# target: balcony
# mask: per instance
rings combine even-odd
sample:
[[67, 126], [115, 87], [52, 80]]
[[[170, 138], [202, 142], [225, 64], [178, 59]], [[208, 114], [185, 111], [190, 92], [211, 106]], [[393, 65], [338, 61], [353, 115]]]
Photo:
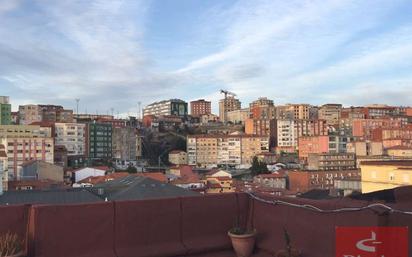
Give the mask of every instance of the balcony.
[[[316, 201], [292, 198], [261, 196], [259, 200], [245, 193], [231, 193], [216, 195], [148, 200], [108, 202], [103, 203], [68, 205], [38, 205], [8, 206], [0, 207], [0, 232], [11, 231], [27, 239], [27, 256], [40, 257], [144, 257], [188, 256], [203, 257], [235, 257], [227, 233], [237, 219], [244, 225], [248, 224], [257, 229], [258, 233], [254, 257], [268, 257], [284, 247], [283, 228], [287, 229], [292, 239], [292, 245], [302, 252], [302, 257], [335, 257], [335, 226], [407, 226], [412, 224], [412, 215], [388, 211], [383, 208], [375, 207], [356, 211], [322, 212], [301, 205], [311, 205], [324, 210], [328, 210], [346, 207], [363, 207], [371, 202], [347, 199]], [[386, 204], [397, 209], [411, 209], [411, 188], [395, 190], [395, 203]], [[273, 200], [284, 201], [292, 204], [273, 204]], [[409, 234], [409, 244], [412, 238], [410, 229]]]

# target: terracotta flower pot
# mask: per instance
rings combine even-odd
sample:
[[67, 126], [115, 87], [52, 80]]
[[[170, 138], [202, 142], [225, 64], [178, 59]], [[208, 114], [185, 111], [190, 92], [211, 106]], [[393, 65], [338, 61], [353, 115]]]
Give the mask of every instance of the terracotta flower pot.
[[229, 231], [228, 234], [231, 239], [232, 245], [238, 257], [250, 257], [252, 254], [254, 248], [255, 242], [256, 230], [253, 231], [253, 232], [245, 234], [234, 234]]
[[301, 255], [299, 251], [295, 249], [292, 248], [291, 251], [291, 255], [289, 256], [286, 250], [281, 250], [277, 252], [276, 257], [300, 257]]

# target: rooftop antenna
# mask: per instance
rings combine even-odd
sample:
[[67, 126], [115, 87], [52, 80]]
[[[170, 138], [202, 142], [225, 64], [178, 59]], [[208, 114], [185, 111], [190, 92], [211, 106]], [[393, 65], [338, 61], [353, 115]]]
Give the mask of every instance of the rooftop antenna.
[[111, 116], [115, 117], [114, 116], [114, 108], [112, 106], [111, 111]]

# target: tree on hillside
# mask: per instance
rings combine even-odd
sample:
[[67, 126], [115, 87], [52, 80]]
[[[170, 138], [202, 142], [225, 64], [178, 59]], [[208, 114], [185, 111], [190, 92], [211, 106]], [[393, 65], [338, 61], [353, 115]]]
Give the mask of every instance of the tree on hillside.
[[251, 174], [254, 176], [261, 174], [264, 174], [269, 172], [267, 168], [267, 166], [264, 162], [257, 160], [259, 159], [255, 156], [252, 161], [252, 165], [250, 169], [251, 170]]
[[137, 168], [131, 165], [129, 165], [126, 171], [129, 173], [137, 173]]

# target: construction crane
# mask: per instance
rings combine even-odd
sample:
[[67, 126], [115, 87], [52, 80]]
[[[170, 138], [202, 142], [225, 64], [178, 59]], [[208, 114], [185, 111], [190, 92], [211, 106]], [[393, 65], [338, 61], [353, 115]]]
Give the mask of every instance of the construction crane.
[[224, 94], [226, 100], [227, 98], [228, 95], [234, 97], [236, 96], [236, 94], [232, 92], [225, 90], [221, 89], [220, 92], [222, 94]]
[[235, 93], [225, 90], [221, 89], [220, 92], [222, 94], [224, 94], [224, 122], [226, 125], [227, 121], [227, 101], [228, 95], [232, 97], [235, 97], [236, 95]]

